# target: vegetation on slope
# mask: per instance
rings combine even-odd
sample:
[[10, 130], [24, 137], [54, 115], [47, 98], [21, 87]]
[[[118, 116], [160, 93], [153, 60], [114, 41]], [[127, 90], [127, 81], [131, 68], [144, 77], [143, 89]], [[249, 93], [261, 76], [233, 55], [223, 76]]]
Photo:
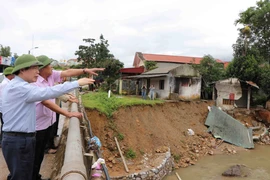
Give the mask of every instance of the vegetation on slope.
[[107, 117], [111, 117], [113, 113], [114, 112], [119, 108], [121, 107], [139, 105], [152, 105], [157, 104], [165, 102], [161, 100], [144, 100], [140, 98], [137, 97], [123, 96], [111, 94], [110, 98], [108, 98], [108, 94], [104, 92], [91, 92], [86, 94], [82, 95], [82, 100], [84, 107], [89, 108], [96, 109], [101, 112], [105, 114]]

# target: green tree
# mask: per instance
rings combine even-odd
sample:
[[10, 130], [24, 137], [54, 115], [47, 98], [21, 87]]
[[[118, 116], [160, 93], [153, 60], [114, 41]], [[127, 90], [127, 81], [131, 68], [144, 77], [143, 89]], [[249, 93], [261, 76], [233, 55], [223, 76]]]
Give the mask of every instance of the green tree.
[[109, 47], [108, 40], [104, 39], [103, 35], [101, 33], [100, 38], [100, 42], [95, 44], [95, 48], [96, 52], [95, 55], [95, 59], [97, 63], [97, 66], [104, 65], [104, 64], [108, 64], [107, 59], [114, 59], [114, 55], [110, 53], [110, 52], [108, 48]]
[[84, 66], [89, 68], [94, 67], [102, 67], [106, 60], [109, 59], [113, 59], [114, 57], [114, 55], [110, 53], [109, 49], [107, 48], [109, 47], [108, 40], [105, 40], [102, 34], [101, 34], [99, 39], [100, 41], [99, 43], [95, 43], [95, 39], [91, 38], [85, 39], [82, 40], [86, 43], [89, 43], [89, 45], [80, 45], [78, 50], [74, 54], [78, 56], [78, 62], [82, 61], [82, 62]]
[[255, 47], [251, 45], [249, 32], [248, 33], [242, 29], [243, 30], [240, 30], [239, 36], [236, 42], [237, 43], [233, 45], [234, 55], [233, 53], [234, 58], [226, 69], [226, 76], [229, 77], [233, 77], [238, 78], [242, 80], [246, 80], [250, 81], [257, 82], [259, 77], [260, 71], [259, 65], [264, 62], [263, 58], [260, 54], [259, 50]]
[[239, 14], [239, 18], [235, 22], [236, 25], [239, 24], [244, 26], [245, 27], [239, 30], [242, 30], [242, 35], [246, 33], [245, 32], [249, 27], [249, 44], [258, 50], [260, 54], [263, 58], [263, 60], [269, 63], [270, 61], [270, 0], [261, 0], [256, 3], [256, 6], [252, 7], [250, 7], [245, 11], [244, 11]]
[[235, 21], [235, 25], [242, 25], [242, 27], [238, 29], [239, 31], [239, 36], [237, 39], [236, 44], [233, 45], [234, 57], [232, 61], [229, 65], [227, 69], [226, 74], [229, 76], [238, 78], [242, 80], [247, 80], [255, 82], [259, 86], [262, 91], [253, 91], [253, 97], [257, 96], [257, 98], [253, 99], [255, 104], [262, 97], [266, 95], [270, 92], [269, 81], [269, 77], [270, 47], [270, 0], [259, 0], [256, 4], [256, 6], [250, 7], [244, 11], [239, 14], [239, 18]]
[[229, 77], [234, 77], [240, 79], [240, 80], [257, 82], [260, 71], [259, 69], [259, 65], [257, 61], [254, 56], [255, 55], [246, 55], [248, 56], [243, 56], [235, 57], [226, 69], [226, 76]]
[[11, 51], [9, 46], [4, 46], [0, 45], [1, 46], [0, 49], [0, 55], [6, 57], [11, 56]]
[[270, 75], [270, 66], [264, 66], [261, 68], [260, 79], [258, 84], [261, 89], [268, 95], [270, 95], [270, 77], [269, 79]]
[[225, 70], [224, 71], [224, 66], [223, 64], [218, 62], [210, 55], [205, 55], [201, 61], [199, 65], [193, 65], [194, 68], [199, 71], [199, 72], [202, 77], [203, 82], [202, 87], [202, 92], [207, 94], [212, 92], [212, 88], [211, 85], [212, 83], [221, 79], [224, 78]]
[[157, 62], [153, 61], [144, 61], [145, 69], [146, 67], [147, 71], [153, 70], [153, 69], [157, 68]]
[[79, 46], [79, 50], [76, 51], [75, 54], [76, 55], [78, 56], [78, 62], [82, 61], [83, 68], [84, 67], [91, 68], [96, 66], [95, 55], [95, 43], [94, 45], [95, 39], [89, 38], [87, 39], [83, 39], [84, 42], [90, 44], [88, 45], [81, 45]]
[[266, 0], [257, 2], [257, 7], [251, 7], [244, 11], [239, 14], [239, 18], [235, 22], [236, 25], [239, 24], [243, 25], [244, 27], [238, 29], [239, 31], [239, 36], [235, 44], [233, 45], [234, 57], [232, 61], [226, 70], [226, 75], [229, 77], [235, 77], [244, 80], [252, 81], [258, 83], [260, 75], [260, 65], [266, 63], [268, 57], [264, 55], [266, 51], [269, 47], [266, 45], [270, 43], [269, 39], [270, 35], [269, 23], [270, 15], [268, 19], [265, 18], [270, 11], [270, 5], [269, 0]]
[[82, 61], [82, 66], [90, 68], [95, 67], [104, 67], [105, 71], [101, 73], [99, 73], [98, 77], [95, 78], [99, 80], [104, 80], [106, 83], [104, 89], [106, 90], [110, 89], [112, 84], [115, 80], [119, 78], [120, 74], [120, 69], [123, 68], [123, 63], [116, 59], [115, 59], [114, 55], [110, 53], [109, 48], [108, 40], [105, 39], [101, 33], [98, 43], [95, 43], [95, 39], [90, 38], [86, 39], [83, 39], [84, 42], [89, 43], [87, 46], [83, 45], [80, 45], [78, 50], [74, 54], [78, 56], [78, 61]]
[[106, 90], [111, 89], [111, 85], [115, 82], [115, 80], [119, 78], [120, 76], [119, 70], [122, 68], [123, 68], [124, 64], [118, 60], [116, 59], [107, 59], [107, 60], [103, 62], [103, 66], [105, 69], [101, 74], [100, 78], [103, 78], [106, 83], [107, 81], [107, 87], [105, 88]]

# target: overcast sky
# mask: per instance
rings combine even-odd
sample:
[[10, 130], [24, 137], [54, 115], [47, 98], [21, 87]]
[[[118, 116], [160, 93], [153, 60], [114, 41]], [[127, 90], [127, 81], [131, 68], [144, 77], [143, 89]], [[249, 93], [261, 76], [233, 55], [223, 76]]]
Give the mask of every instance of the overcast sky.
[[125, 67], [132, 67], [135, 52], [172, 55], [193, 56], [201, 57], [207, 54], [211, 54], [214, 58], [218, 58], [224, 60], [231, 60], [232, 54], [232, 45], [238, 36], [237, 27], [233, 25], [240, 12], [245, 10], [249, 7], [256, 5], [256, 0], [0, 0], [1, 7], [0, 26], [0, 44], [11, 47], [11, 51], [19, 54], [17, 55], [25, 54], [32, 48], [38, 46], [32, 52], [35, 56], [43, 54], [58, 60], [66, 60], [77, 57], [73, 54], [83, 42], [82, 38], [93, 38], [98, 39], [101, 33], [110, 43], [109, 49], [114, 56], [125, 64]]

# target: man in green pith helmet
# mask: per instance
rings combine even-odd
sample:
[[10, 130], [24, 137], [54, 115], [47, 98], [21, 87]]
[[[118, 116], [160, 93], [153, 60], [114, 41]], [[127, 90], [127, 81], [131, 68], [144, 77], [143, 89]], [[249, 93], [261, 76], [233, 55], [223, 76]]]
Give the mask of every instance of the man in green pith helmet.
[[4, 124], [3, 127], [2, 151], [10, 173], [6, 179], [27, 180], [32, 180], [34, 160], [34, 153], [36, 142], [36, 119], [35, 102], [55, 98], [72, 90], [84, 85], [92, 84], [95, 80], [88, 78], [83, 78], [73, 82], [68, 82], [51, 87], [40, 87], [34, 86], [30, 83], [36, 82], [39, 74], [39, 67], [44, 65], [37, 60], [34, 56], [27, 54], [19, 57], [16, 61], [12, 74], [15, 74], [14, 79], [7, 84], [2, 93], [2, 111]]
[[[36, 132], [37, 132], [36, 136], [37, 145], [35, 149], [35, 161], [33, 175], [33, 179], [38, 180], [42, 179], [39, 173], [41, 164], [43, 160], [45, 148], [46, 143], [48, 143], [48, 153], [56, 153], [56, 148], [54, 144], [54, 132], [57, 128], [56, 119], [56, 112], [65, 116], [69, 118], [74, 117], [80, 118], [83, 115], [79, 112], [69, 112], [61, 108], [55, 104], [55, 97], [50, 99], [36, 102]], [[62, 79], [66, 77], [78, 76], [86, 73], [91, 74], [97, 75], [96, 72], [105, 70], [103, 68], [81, 69], [70, 69], [62, 71], [54, 71], [51, 65], [52, 60], [48, 56], [42, 55], [35, 58], [44, 65], [39, 68], [40, 72], [37, 81], [33, 84], [40, 87], [52, 87], [57, 83], [62, 82]]]

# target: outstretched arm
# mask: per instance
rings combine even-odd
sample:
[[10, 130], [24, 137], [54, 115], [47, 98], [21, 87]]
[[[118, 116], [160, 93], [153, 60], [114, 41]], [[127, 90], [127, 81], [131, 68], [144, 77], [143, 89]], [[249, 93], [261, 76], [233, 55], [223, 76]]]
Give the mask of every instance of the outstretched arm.
[[99, 75], [95, 72], [104, 71], [104, 68], [95, 68], [87, 69], [89, 68], [85, 68], [83, 69], [69, 69], [61, 72], [61, 78], [66, 77], [78, 76], [83, 74], [87, 74], [85, 73], [92, 75]]
[[48, 108], [55, 112], [63, 115], [69, 118], [74, 117], [80, 118], [82, 117], [82, 113], [78, 112], [70, 112], [65, 110], [61, 108], [57, 105], [51, 101], [49, 100], [44, 100], [46, 101], [42, 101], [41, 103]]
[[44, 101], [44, 100], [56, 98], [64, 94], [69, 92], [74, 89], [79, 88], [77, 87], [82, 86], [94, 83], [95, 80], [94, 80], [90, 78], [82, 78], [78, 80], [71, 82], [67, 82], [53, 86], [49, 87], [39, 87], [32, 85], [34, 84], [25, 83], [25, 85], [19, 88], [23, 88], [24, 89], [23, 93], [24, 92], [25, 101], [28, 102]]

